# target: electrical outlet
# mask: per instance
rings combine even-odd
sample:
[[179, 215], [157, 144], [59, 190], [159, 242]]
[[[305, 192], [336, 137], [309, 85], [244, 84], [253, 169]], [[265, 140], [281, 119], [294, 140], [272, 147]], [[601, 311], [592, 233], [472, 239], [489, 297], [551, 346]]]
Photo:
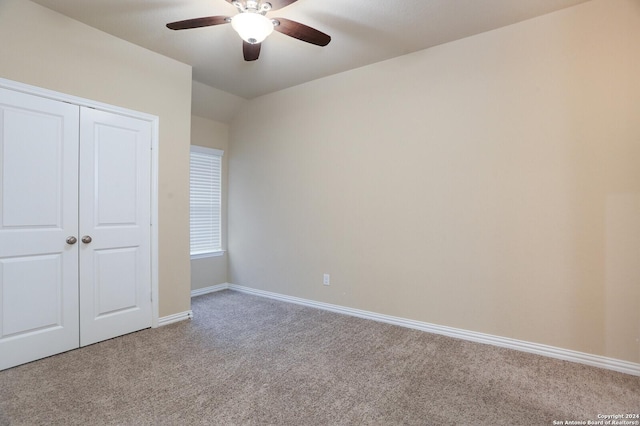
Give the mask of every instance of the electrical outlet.
[[327, 285], [326, 286], [330, 285], [330, 275], [328, 274], [324, 274], [323, 277], [323, 285]]

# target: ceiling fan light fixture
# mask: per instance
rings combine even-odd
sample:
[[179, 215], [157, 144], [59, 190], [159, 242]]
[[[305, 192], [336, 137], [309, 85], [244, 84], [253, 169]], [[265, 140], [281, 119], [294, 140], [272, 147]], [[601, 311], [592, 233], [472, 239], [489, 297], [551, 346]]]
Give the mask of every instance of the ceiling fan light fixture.
[[274, 30], [274, 25], [272, 21], [260, 13], [259, 12], [248, 12], [240, 13], [234, 16], [231, 21], [232, 27], [240, 36], [243, 40], [251, 44], [255, 44], [260, 43], [266, 39]]

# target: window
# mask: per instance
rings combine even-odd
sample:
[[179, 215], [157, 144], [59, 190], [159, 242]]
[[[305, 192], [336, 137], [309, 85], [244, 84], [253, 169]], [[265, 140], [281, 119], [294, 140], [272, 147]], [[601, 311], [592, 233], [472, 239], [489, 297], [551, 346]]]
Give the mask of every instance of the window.
[[222, 159], [223, 151], [214, 149], [195, 146], [191, 146], [190, 159], [190, 250], [191, 258], [214, 256], [223, 254], [222, 247], [221, 229]]

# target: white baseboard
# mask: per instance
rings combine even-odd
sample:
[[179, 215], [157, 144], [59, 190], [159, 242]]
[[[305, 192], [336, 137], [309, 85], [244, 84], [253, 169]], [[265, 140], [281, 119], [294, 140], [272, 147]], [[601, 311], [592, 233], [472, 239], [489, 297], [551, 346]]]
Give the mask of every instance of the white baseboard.
[[545, 345], [455, 328], [397, 317], [315, 301], [294, 297], [233, 284], [228, 284], [226, 288], [241, 292], [330, 311], [343, 314], [405, 327], [479, 343], [487, 344], [545, 356], [615, 371], [633, 375], [640, 376], [640, 363], [636, 363]]
[[[176, 322], [184, 320], [193, 318], [193, 310], [187, 311], [159, 318], [158, 323], [158, 327], [170, 324]], [[229, 283], [224, 283], [222, 284], [216, 285], [194, 290], [191, 291], [191, 297], [194, 297], [210, 293], [224, 290], [229, 289]]]
[[228, 283], [222, 283], [224, 284], [220, 284], [207, 287], [194, 290], [191, 291], [191, 297], [194, 297], [202, 295], [219, 291], [225, 290], [230, 288]]
[[159, 318], [158, 322], [158, 326], [162, 326], [184, 320], [191, 319], [193, 318], [193, 312], [190, 310], [174, 314], [167, 316]]

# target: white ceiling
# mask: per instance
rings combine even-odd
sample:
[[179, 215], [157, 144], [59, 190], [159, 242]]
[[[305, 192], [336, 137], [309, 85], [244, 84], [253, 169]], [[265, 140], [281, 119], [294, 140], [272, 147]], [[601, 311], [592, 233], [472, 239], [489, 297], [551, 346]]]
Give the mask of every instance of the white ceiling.
[[219, 15], [230, 16], [236, 13], [236, 8], [224, 0], [32, 0], [39, 4], [118, 37], [193, 66], [193, 80], [223, 91], [248, 99], [313, 80], [508, 25], [588, 1], [586, 0], [300, 0], [282, 9], [271, 12], [266, 16], [287, 18], [306, 24], [332, 36], [332, 42], [326, 47], [318, 47], [275, 32], [263, 43], [260, 58], [254, 62], [244, 62], [242, 54], [242, 41], [230, 25], [175, 31], [166, 28], [165, 23], [198, 17]]

